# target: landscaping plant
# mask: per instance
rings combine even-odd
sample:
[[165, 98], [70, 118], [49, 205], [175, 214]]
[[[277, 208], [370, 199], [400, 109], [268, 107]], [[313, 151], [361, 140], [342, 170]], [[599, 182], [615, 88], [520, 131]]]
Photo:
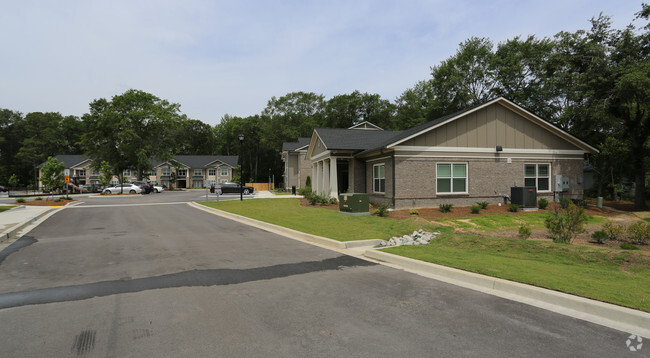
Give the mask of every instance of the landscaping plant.
[[519, 233], [519, 237], [525, 240], [529, 238], [531, 236], [532, 232], [531, 227], [526, 223], [525, 223], [520, 226], [518, 231]]
[[40, 201], [44, 199], [41, 197], [37, 197], [33, 200]]
[[603, 230], [600, 230], [595, 232], [590, 236], [599, 244], [603, 244], [605, 240], [607, 240], [609, 237], [607, 233]]
[[639, 250], [639, 248], [631, 243], [624, 242], [620, 244], [620, 248], [626, 250]]
[[388, 209], [389, 205], [388, 203], [384, 203], [380, 205], [379, 205], [375, 211], [375, 214], [381, 217], [383, 217], [387, 216], [389, 212]]
[[410, 209], [409, 212], [410, 215], [419, 215], [419, 211], [415, 209]]
[[547, 207], [549, 203], [549, 201], [548, 200], [544, 198], [540, 198], [538, 201], [538, 208], [542, 210], [545, 210]]
[[508, 211], [513, 212], [518, 212], [519, 206], [520, 205], [514, 204], [508, 204]]
[[650, 225], [644, 222], [636, 222], [629, 225], [626, 229], [627, 236], [629, 241], [634, 244], [638, 244], [647, 245], [650, 240]]
[[570, 244], [574, 237], [585, 231], [584, 226], [588, 219], [587, 215], [584, 213], [584, 209], [570, 202], [569, 205], [565, 211], [556, 211], [550, 214], [545, 220], [545, 225], [551, 235], [554, 242], [559, 243], [565, 243]]
[[562, 196], [559, 200], [560, 205], [562, 208], [563, 209], [567, 209], [572, 202], [571, 199], [563, 197]]
[[481, 201], [483, 202], [479, 202], [475, 203], [481, 208], [479, 209], [486, 209], [488, 207], [489, 203], [485, 201]]
[[608, 235], [608, 239], [611, 240], [620, 240], [623, 238], [624, 228], [623, 226], [611, 223], [612, 222], [608, 222], [603, 225], [602, 230]]
[[18, 203], [24, 203], [27, 201], [23, 198], [17, 198], [16, 201]]
[[440, 204], [439, 207], [441, 211], [441, 212], [445, 213], [449, 213], [453, 207], [453, 204], [449, 203], [445, 204]]
[[473, 205], [469, 207], [471, 208], [470, 209], [472, 213], [473, 214], [478, 214], [480, 212], [481, 208], [481, 206], [477, 205]]

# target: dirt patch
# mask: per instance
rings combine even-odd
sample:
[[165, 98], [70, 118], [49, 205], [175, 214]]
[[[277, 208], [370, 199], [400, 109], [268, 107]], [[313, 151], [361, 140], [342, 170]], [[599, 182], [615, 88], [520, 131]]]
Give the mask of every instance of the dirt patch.
[[76, 201], [72, 199], [70, 200], [63, 200], [58, 202], [53, 200], [30, 200], [23, 203], [17, 203], [19, 202], [12, 203], [15, 205], [38, 206], [63, 206], [71, 202]]

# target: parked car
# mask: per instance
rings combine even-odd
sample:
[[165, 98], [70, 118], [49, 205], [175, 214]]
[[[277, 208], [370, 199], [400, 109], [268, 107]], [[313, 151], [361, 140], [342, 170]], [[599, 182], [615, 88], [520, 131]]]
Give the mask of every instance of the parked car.
[[7, 192], [8, 190], [8, 188], [0, 185], [0, 192]]
[[103, 191], [104, 194], [118, 194], [122, 193], [137, 194], [141, 194], [143, 191], [139, 186], [132, 183], [128, 183], [120, 185], [119, 184], [114, 186], [105, 188]]
[[153, 192], [156, 193], [162, 193], [164, 191], [164, 187], [163, 186], [155, 185], [153, 187]]
[[143, 194], [148, 194], [152, 192], [153, 190], [153, 185], [150, 183], [142, 181], [136, 181], [131, 184], [134, 184], [138, 186], [143, 190]]
[[[218, 183], [215, 187], [216, 194], [233, 193], [239, 194], [241, 186], [238, 183], [227, 182], [219, 184]], [[253, 187], [249, 186], [243, 186], [243, 194], [246, 195], [252, 194], [254, 191]]]

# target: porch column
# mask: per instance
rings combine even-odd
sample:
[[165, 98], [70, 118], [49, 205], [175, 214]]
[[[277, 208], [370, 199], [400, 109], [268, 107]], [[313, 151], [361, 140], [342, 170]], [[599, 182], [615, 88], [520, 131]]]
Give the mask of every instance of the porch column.
[[312, 190], [314, 191], [317, 185], [317, 163], [312, 163], [312, 169], [311, 182]]
[[322, 182], [321, 173], [322, 169], [321, 162], [319, 161], [317, 162], [316, 163], [315, 184], [313, 191], [317, 194], [319, 194], [321, 189], [320, 188]]
[[338, 201], [338, 180], [337, 171], [337, 160], [334, 156], [330, 158], [329, 179], [329, 187], [328, 194], [329, 196], [337, 199]]
[[331, 161], [327, 159], [323, 161], [323, 180], [322, 193], [319, 195], [325, 195], [329, 196], [330, 192], [330, 167], [329, 162]]

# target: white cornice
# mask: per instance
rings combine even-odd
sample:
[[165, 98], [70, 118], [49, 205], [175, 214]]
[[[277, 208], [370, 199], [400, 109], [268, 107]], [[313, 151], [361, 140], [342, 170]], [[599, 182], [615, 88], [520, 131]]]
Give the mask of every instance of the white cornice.
[[490, 153], [506, 155], [507, 154], [539, 154], [562, 155], [583, 155], [585, 151], [579, 150], [566, 150], [544, 149], [529, 149], [505, 148], [501, 151], [497, 153], [496, 148], [472, 147], [452, 147], [430, 146], [396, 146], [394, 148], [396, 152], [402, 152], [406, 151], [417, 152], [442, 152], [465, 153]]

